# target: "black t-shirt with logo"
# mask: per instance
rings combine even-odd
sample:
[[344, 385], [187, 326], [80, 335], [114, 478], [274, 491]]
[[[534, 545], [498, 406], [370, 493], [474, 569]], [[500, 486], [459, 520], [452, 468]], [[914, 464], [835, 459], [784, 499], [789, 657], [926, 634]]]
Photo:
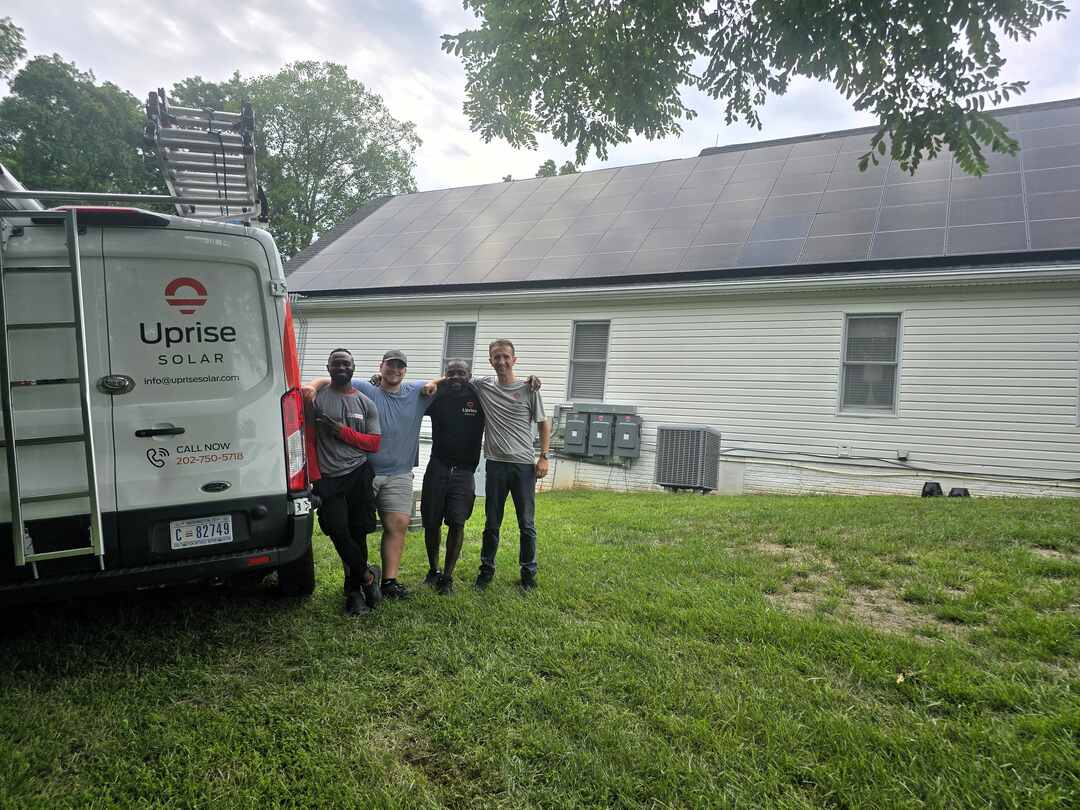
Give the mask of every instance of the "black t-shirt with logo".
[[432, 423], [432, 456], [448, 466], [460, 466], [475, 469], [480, 460], [482, 439], [485, 421], [484, 412], [478, 396], [471, 388], [466, 386], [462, 394], [455, 394], [442, 388], [427, 410]]

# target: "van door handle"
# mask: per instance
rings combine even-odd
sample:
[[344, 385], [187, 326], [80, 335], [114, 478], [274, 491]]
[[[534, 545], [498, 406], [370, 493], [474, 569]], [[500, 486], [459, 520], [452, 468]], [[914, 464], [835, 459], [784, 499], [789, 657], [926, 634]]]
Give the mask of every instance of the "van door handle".
[[135, 431], [135, 436], [142, 438], [147, 437], [180, 435], [186, 432], [184, 427], [169, 427], [165, 428], [139, 429]]

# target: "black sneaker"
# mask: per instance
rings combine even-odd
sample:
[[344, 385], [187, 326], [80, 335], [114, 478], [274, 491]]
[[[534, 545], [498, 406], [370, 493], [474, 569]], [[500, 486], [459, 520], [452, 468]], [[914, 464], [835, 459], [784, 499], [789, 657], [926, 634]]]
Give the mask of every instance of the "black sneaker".
[[493, 579], [494, 573], [493, 571], [482, 569], [479, 574], [473, 586], [478, 590], [484, 590], [489, 586]]
[[364, 615], [370, 613], [370, 609], [365, 599], [363, 592], [359, 591], [354, 591], [347, 596], [345, 602], [345, 613], [349, 615]]
[[446, 575], [440, 575], [436, 584], [435, 585], [436, 592], [440, 595], [447, 596], [451, 595], [453, 591], [453, 577]]
[[362, 586], [362, 592], [365, 600], [369, 608], [374, 609], [382, 602], [383, 595], [380, 587], [381, 571], [379, 567], [374, 565], [368, 565], [366, 572], [368, 579]]
[[410, 591], [403, 585], [395, 579], [390, 579], [382, 581], [381, 588], [382, 598], [389, 599], [406, 600], [411, 597]]
[[435, 587], [443, 573], [438, 569], [430, 569], [423, 581], [424, 586]]
[[520, 584], [521, 588], [525, 590], [532, 590], [537, 588], [538, 586], [535, 573], [527, 570], [522, 570]]

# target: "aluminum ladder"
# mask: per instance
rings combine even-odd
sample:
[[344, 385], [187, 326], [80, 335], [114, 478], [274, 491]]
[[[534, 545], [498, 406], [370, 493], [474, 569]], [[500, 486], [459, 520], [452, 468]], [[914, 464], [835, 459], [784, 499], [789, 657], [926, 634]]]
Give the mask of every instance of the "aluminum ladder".
[[[79, 556], [96, 555], [100, 569], [104, 570], [104, 547], [91, 415], [90, 389], [84, 324], [85, 320], [79, 246], [77, 214], [76, 210], [28, 211], [4, 211], [0, 217], [0, 228], [12, 220], [32, 220], [35, 224], [49, 221], [64, 225], [68, 265], [28, 267], [4, 267], [4, 250], [0, 246], [0, 401], [6, 434], [5, 443], [11, 517], [11, 533], [17, 567], [30, 564], [35, 579], [39, 577], [37, 562]], [[82, 433], [20, 438], [12, 397], [13, 388], [42, 385], [78, 385]], [[68, 328], [73, 334], [78, 377], [72, 378], [56, 378], [21, 380], [13, 379], [9, 335], [16, 330], [36, 330]], [[70, 444], [82, 444], [85, 458], [86, 489], [25, 496], [21, 490], [18, 449], [29, 445]], [[48, 273], [68, 273], [71, 281], [73, 316], [71, 321], [11, 323], [6, 279], [14, 273]], [[25, 504], [74, 500], [83, 498], [89, 501], [90, 544], [36, 553], [24, 520]]]
[[175, 204], [178, 214], [187, 217], [221, 220], [251, 213], [260, 208], [259, 220], [266, 221], [267, 207], [266, 197], [258, 186], [255, 159], [255, 123], [252, 105], [245, 101], [239, 113], [173, 106], [168, 103], [164, 89], [149, 93], [145, 108], [147, 120], [144, 133], [145, 146], [157, 155], [159, 165], [171, 196], [196, 201]]

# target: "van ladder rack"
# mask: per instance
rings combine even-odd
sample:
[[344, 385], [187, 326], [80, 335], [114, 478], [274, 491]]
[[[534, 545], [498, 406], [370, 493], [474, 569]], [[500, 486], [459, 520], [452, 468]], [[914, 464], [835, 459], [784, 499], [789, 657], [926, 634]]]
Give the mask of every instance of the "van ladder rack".
[[[31, 565], [34, 578], [38, 578], [37, 562], [76, 556], [97, 556], [100, 570], [104, 570], [104, 548], [92, 426], [87, 354], [85, 342], [85, 319], [76, 210], [58, 211], [3, 211], [2, 219], [49, 220], [64, 224], [69, 265], [49, 269], [70, 274], [74, 317], [70, 321], [39, 323], [10, 323], [5, 280], [8, 272], [17, 268], [4, 269], [3, 253], [0, 249], [0, 406], [6, 431], [5, 444], [11, 515], [11, 533], [16, 566]], [[12, 402], [12, 389], [29, 384], [78, 385], [82, 433], [22, 438], [18, 436], [15, 411]], [[30, 329], [71, 329], [74, 339], [78, 377], [28, 381], [13, 380], [9, 341], [10, 332]], [[82, 489], [24, 496], [20, 486], [18, 448], [31, 444], [79, 443], [83, 444], [87, 486]], [[90, 545], [35, 553], [31, 535], [26, 531], [23, 508], [26, 504], [84, 499], [89, 501]]]
[[255, 122], [253, 108], [249, 102], [243, 101], [240, 113], [174, 106], [169, 104], [163, 88], [149, 94], [145, 107], [146, 117], [144, 140], [147, 150], [154, 152], [171, 195], [187, 201], [176, 205], [178, 214], [186, 217], [214, 219], [253, 213], [256, 205], [260, 207], [259, 220], [265, 222], [267, 217], [267, 200], [258, 185], [255, 161]]

